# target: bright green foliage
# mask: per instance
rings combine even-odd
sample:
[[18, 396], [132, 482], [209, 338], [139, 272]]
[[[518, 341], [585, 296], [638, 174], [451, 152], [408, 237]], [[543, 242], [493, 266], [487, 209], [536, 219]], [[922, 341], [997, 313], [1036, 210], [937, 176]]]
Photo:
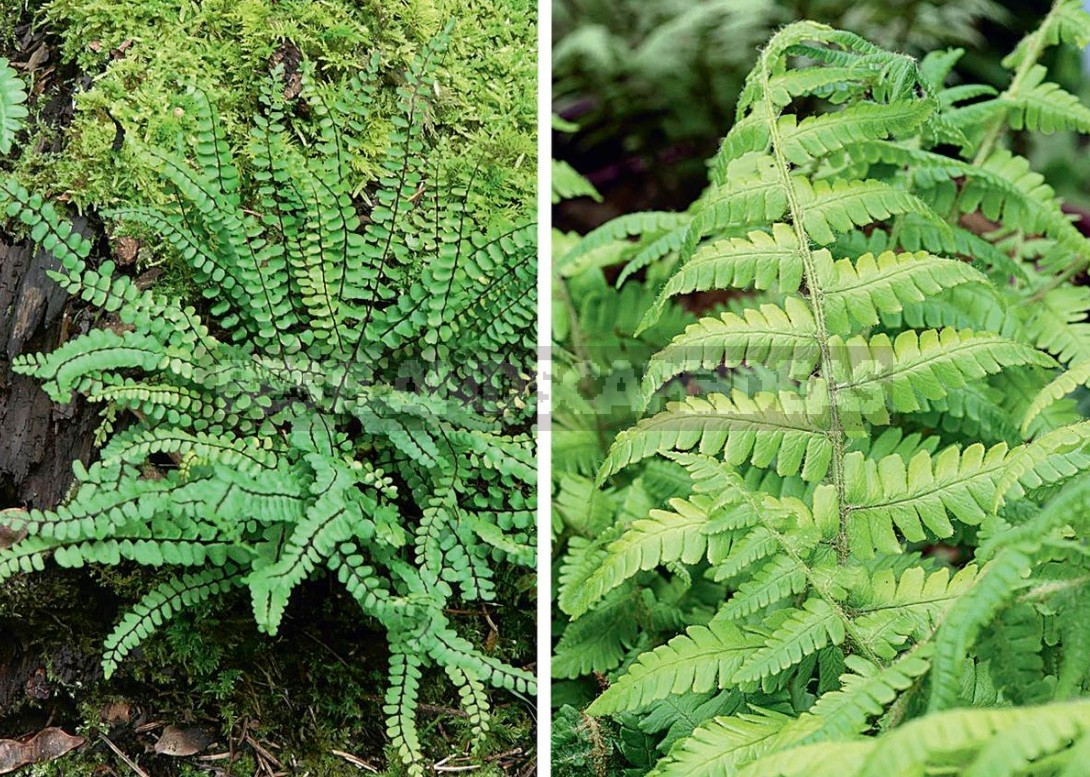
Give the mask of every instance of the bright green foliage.
[[[18, 173], [33, 190], [67, 193], [77, 206], [138, 202], [162, 205], [169, 191], [153, 170], [133, 161], [126, 147], [114, 152], [117, 119], [131, 135], [161, 147], [174, 148], [179, 134], [191, 138], [197, 133], [198, 95], [206, 95], [223, 119], [224, 134], [243, 168], [251, 166], [246, 143], [251, 115], [259, 110], [264, 76], [282, 63], [282, 87], [294, 89], [300, 78], [311, 80], [310, 90], [332, 100], [340, 82], [353, 76], [372, 55], [380, 58], [382, 78], [373, 100], [376, 108], [366, 122], [351, 122], [342, 132], [356, 144], [350, 161], [357, 174], [353, 193], [377, 180], [397, 101], [395, 86], [414, 54], [456, 19], [450, 38], [451, 55], [438, 65], [427, 125], [435, 129], [444, 173], [481, 165], [479, 176], [487, 184], [471, 195], [471, 209], [491, 226], [516, 218], [534, 187], [535, 57], [536, 6], [527, 0], [489, 0], [468, 5], [457, 0], [406, 0], [392, 4], [381, 0], [142, 0], [51, 0], [33, 5], [58, 44], [50, 46], [54, 60], [94, 78], [89, 88], [77, 90], [72, 124], [57, 130], [66, 154], [34, 153], [23, 156]], [[311, 139], [317, 129], [311, 117], [298, 116], [296, 132]], [[148, 239], [145, 254], [155, 249]]]
[[[634, 222], [623, 218], [610, 222], [615, 237], [600, 235], [577, 241], [570, 236], [554, 234], [554, 328], [553, 389], [554, 530], [567, 553], [554, 554], [560, 563], [555, 571], [562, 581], [583, 579], [594, 570], [601, 555], [601, 542], [594, 542], [605, 532], [615, 538], [621, 526], [646, 516], [656, 501], [685, 494], [689, 487], [684, 471], [669, 461], [651, 461], [632, 485], [616, 489], [596, 489], [592, 478], [602, 463], [613, 435], [636, 420], [631, 393], [640, 385], [636, 368], [669, 342], [672, 333], [696, 320], [674, 303], [667, 303], [660, 323], [634, 336], [643, 310], [655, 299], [651, 284], [629, 279], [619, 290], [612, 287], [601, 268], [633, 253], [634, 245], [622, 239], [629, 233], [651, 228], [657, 235], [670, 234], [680, 219], [676, 214], [648, 214]], [[554, 663], [554, 698], [574, 697], [580, 704], [589, 701], [581, 684], [562, 681], [616, 669], [642, 629], [676, 630], [676, 619], [668, 615], [665, 623], [655, 624], [659, 597], [648, 589], [640, 591], [629, 580], [618, 587], [599, 608], [563, 628]], [[563, 585], [568, 598], [583, 595], [580, 585]], [[647, 268], [652, 277], [661, 270], [654, 262]]]
[[[205, 298], [199, 308], [140, 288], [108, 262], [90, 265], [91, 245], [44, 200], [8, 179], [1, 190], [6, 207], [61, 264], [52, 277], [72, 293], [116, 316], [117, 324], [70, 340], [51, 353], [21, 357], [15, 369], [41, 379], [51, 398], [64, 403], [76, 392], [135, 417], [108, 441], [95, 465], [76, 468], [77, 486], [69, 502], [53, 511], [7, 512], [5, 520], [29, 535], [0, 554], [0, 580], [43, 568], [48, 559], [64, 567], [126, 562], [183, 569], [139, 601], [105, 642], [104, 667], [108, 675], [149, 634], [178, 612], [238, 586], [249, 591], [258, 628], [276, 635], [297, 586], [325, 570], [332, 571], [368, 616], [382, 625], [390, 636], [390, 682], [384, 710], [393, 745], [414, 776], [424, 774], [414, 715], [424, 669], [441, 666], [456, 686], [476, 734], [487, 731], [487, 686], [532, 693], [533, 674], [504, 664], [460, 635], [446, 615], [455, 602], [493, 600], [497, 563], [533, 567], [535, 456], [533, 436], [534, 226], [515, 226], [495, 235], [479, 235], [465, 205], [473, 180], [434, 179], [424, 125], [433, 88], [432, 66], [446, 39], [438, 38], [405, 75], [378, 186], [359, 204], [351, 198], [352, 175], [342, 127], [369, 117], [374, 69], [346, 83], [335, 102], [307, 90], [294, 102], [270, 79], [247, 151], [258, 162], [245, 180], [236, 168], [217, 113], [201, 100], [192, 160], [150, 145], [136, 150], [176, 194], [173, 208], [135, 207], [114, 211], [112, 217], [155, 230], [188, 261]], [[290, 116], [304, 109], [321, 120], [313, 151], [297, 141]]]
[[25, 105], [27, 98], [25, 87], [22, 81], [11, 67], [5, 58], [0, 57], [0, 156], [10, 153], [15, 136], [23, 127], [24, 121], [28, 115], [28, 111]]
[[[807, 727], [787, 716], [768, 711], [724, 719], [692, 736], [653, 774], [737, 774], [746, 777], [803, 777], [847, 775], [854, 777], [877, 777], [892, 774], [923, 774], [932, 771], [976, 777], [1038, 773], [1069, 777], [1083, 773], [1090, 735], [1090, 703], [1080, 701], [1021, 708], [951, 711], [910, 722], [887, 737], [835, 741], [822, 738], [788, 749], [781, 749]], [[895, 693], [912, 676], [901, 674], [879, 699]], [[859, 688], [863, 680], [855, 675], [844, 675], [844, 684]]]
[[[557, 645], [554, 675], [575, 680], [591, 671], [608, 673], [608, 689], [580, 687], [590, 715], [612, 716], [625, 732], [640, 731], [657, 751], [631, 771], [668, 777], [852, 774], [1074, 775], [1084, 768], [1087, 738], [1084, 697], [1090, 679], [1084, 620], [1090, 568], [1081, 540], [1090, 529], [1090, 434], [1065, 394], [1088, 379], [1080, 360], [1086, 344], [1086, 296], [1068, 280], [1090, 264], [1090, 242], [1069, 222], [1052, 190], [1024, 159], [1001, 147], [1004, 129], [1079, 129], [1085, 110], [1046, 82], [1038, 61], [1048, 45], [1087, 43], [1090, 21], [1078, 2], [1062, 1], [1007, 62], [1017, 71], [1002, 96], [971, 86], [943, 86], [960, 52], [940, 52], [919, 62], [812, 21], [790, 24], [772, 37], [742, 89], [736, 121], [710, 165], [711, 185], [684, 215], [634, 214], [604, 225], [561, 257], [562, 273], [574, 255], [585, 266], [594, 253], [632, 261], [671, 234], [671, 246], [640, 267], [659, 294], [643, 311], [640, 333], [672, 329], [673, 339], [645, 363], [630, 365], [629, 408], [649, 404], [642, 418], [612, 436], [594, 490], [574, 473], [561, 480], [555, 504], [564, 528], [558, 605], [570, 618]], [[670, 322], [676, 305], [708, 292], [714, 309], [698, 322]], [[608, 645], [598, 631], [635, 611], [637, 621]], [[634, 273], [621, 273], [618, 295], [648, 296]]]

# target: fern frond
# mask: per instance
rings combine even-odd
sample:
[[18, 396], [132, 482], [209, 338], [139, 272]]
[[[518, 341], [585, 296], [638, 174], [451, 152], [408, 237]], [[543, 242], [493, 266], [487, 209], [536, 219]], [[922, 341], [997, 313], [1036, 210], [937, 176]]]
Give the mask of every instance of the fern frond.
[[1090, 109], [1082, 104], [1076, 96], [1064, 90], [1057, 84], [1045, 81], [1047, 70], [1043, 65], [1035, 65], [1024, 78], [1016, 95], [1007, 99], [1008, 119], [1013, 129], [1019, 130], [1023, 129], [1048, 133], [1063, 131], [1075, 131], [1085, 134], [1090, 133]]
[[489, 705], [488, 698], [483, 685], [480, 680], [460, 668], [448, 666], [444, 669], [459, 692], [462, 709], [466, 714], [472, 727], [472, 735], [474, 744], [481, 742], [489, 730]]
[[872, 743], [867, 740], [823, 742], [795, 747], [770, 753], [750, 762], [738, 772], [740, 777], [761, 777], [769, 773], [784, 777], [840, 777], [847, 774], [863, 776], [862, 768], [872, 748]]
[[1063, 629], [1063, 652], [1060, 665], [1056, 674], [1055, 699], [1065, 701], [1074, 698], [1084, 687], [1087, 676], [1090, 671], [1090, 643], [1085, 630], [1079, 627], [1090, 605], [1085, 589], [1076, 592], [1071, 603], [1071, 611], [1073, 616]]
[[690, 292], [726, 288], [744, 289], [748, 288], [767, 289], [778, 279], [780, 292], [787, 294], [797, 291], [802, 277], [802, 257], [796, 236], [787, 224], [772, 224], [771, 234], [763, 232], [750, 232], [747, 237], [730, 238], [703, 246], [667, 281], [656, 302], [644, 317], [636, 334], [648, 328], [657, 321], [667, 301], [672, 297]]
[[386, 728], [402, 762], [408, 764], [410, 777], [422, 777], [425, 773], [420, 763], [423, 757], [415, 720], [415, 716], [421, 676], [420, 660], [410, 645], [393, 644], [391, 652], [389, 670], [390, 683], [386, 695], [383, 710], [386, 716]]
[[905, 654], [887, 666], [879, 666], [859, 656], [850, 655], [845, 658], [845, 665], [849, 671], [840, 677], [841, 689], [821, 695], [809, 712], [820, 720], [820, 725], [800, 740], [800, 744], [830, 740], [834, 741], [848, 739], [864, 732], [872, 719], [882, 714], [888, 706], [896, 700], [900, 693], [913, 686], [929, 669], [930, 646], [925, 644], [916, 650]]
[[800, 176], [793, 180], [803, 225], [810, 238], [820, 245], [829, 245], [835, 241], [836, 235], [886, 219], [894, 215], [911, 213], [935, 220], [935, 229], [945, 229], [945, 224], [935, 216], [924, 202], [911, 194], [878, 180], [866, 180], [854, 182], [840, 181], [831, 182], [819, 180], [813, 183]]
[[918, 128], [929, 118], [934, 105], [926, 100], [905, 100], [881, 104], [858, 102], [833, 113], [807, 117], [795, 124], [793, 114], [786, 115], [780, 128], [783, 153], [792, 164], [802, 165], [856, 143], [907, 134]]
[[704, 194], [699, 211], [695, 212], [688, 226], [685, 239], [680, 251], [682, 260], [687, 261], [700, 241], [710, 235], [748, 224], [775, 223], [784, 215], [788, 206], [787, 192], [783, 183], [777, 176], [771, 158], [761, 157], [755, 166], [756, 170], [739, 174], [721, 186], [713, 186]]
[[877, 460], [853, 452], [845, 457], [845, 476], [848, 517], [847, 531], [854, 551], [864, 559], [875, 553], [900, 553], [900, 540], [894, 532], [894, 525], [907, 542], [921, 542], [928, 538], [946, 538], [954, 533], [951, 517], [964, 524], [977, 525], [991, 512], [999, 481], [1008, 471], [1010, 460], [1006, 444], [999, 444], [988, 449], [978, 444], [961, 450], [953, 445], [934, 457], [926, 451], [921, 451], [907, 461], [899, 455], [890, 455]]
[[227, 566], [184, 575], [164, 582], [151, 591], [126, 614], [104, 642], [103, 671], [107, 678], [114, 674], [122, 660], [154, 631], [172, 618], [178, 612], [222, 594], [234, 587], [242, 585], [243, 579], [234, 566]]
[[[1000, 143], [1004, 130], [1087, 133], [1090, 113], [1050, 79], [1038, 60], [1051, 44], [1090, 41], [1090, 16], [1073, 0], [1058, 0], [1040, 28], [1005, 63], [1016, 70], [1007, 90], [962, 83], [946, 87], [963, 50], [932, 53], [920, 63], [819, 23], [790, 23], [772, 36], [742, 88], [736, 120], [709, 166], [711, 184], [690, 208], [691, 222], [659, 247], [678, 256], [653, 265], [648, 285], [668, 275], [637, 332], [675, 338], [646, 363], [642, 386], [645, 403], [665, 386], [684, 397], [617, 433], [598, 473], [605, 504], [584, 508], [598, 541], [570, 538], [572, 552], [561, 571], [561, 608], [599, 625], [599, 607], [616, 619], [621, 602], [670, 601], [669, 616], [632, 625], [599, 666], [618, 673], [588, 709], [638, 733], [639, 769], [667, 750], [651, 775], [764, 775], [1073, 774], [1090, 738], [1081, 721], [1048, 727], [1052, 714], [1079, 716], [1072, 708], [1023, 706], [1083, 692], [1090, 653], [1070, 621], [1085, 605], [1090, 447], [1073, 391], [1090, 382], [1087, 294], [1073, 279], [1087, 266], [1090, 246], [1043, 175]], [[652, 456], [679, 463], [690, 478], [689, 492], [671, 503], [677, 516], [655, 511], [640, 483]], [[669, 300], [707, 292], [721, 308], [694, 323], [660, 321]], [[600, 438], [631, 416], [619, 413], [584, 429]], [[564, 645], [565, 667], [576, 667], [577, 642], [590, 634], [576, 630]], [[611, 339], [610, 346], [635, 362], [645, 354]], [[630, 256], [663, 237], [664, 231], [615, 256]], [[566, 494], [564, 514], [579, 514], [579, 501]]]
[[687, 214], [666, 212], [643, 212], [622, 216], [605, 223], [582, 238], [578, 244], [557, 260], [556, 269], [562, 273], [569, 267], [573, 266], [589, 254], [614, 242], [641, 235], [668, 232], [684, 228], [688, 225], [690, 218]]
[[[65, 290], [114, 315], [118, 323], [70, 339], [50, 354], [21, 356], [16, 369], [44, 381], [48, 393], [66, 402], [73, 392], [134, 415], [103, 447], [96, 465], [74, 467], [76, 485], [68, 502], [51, 510], [5, 512], [2, 519], [28, 536], [0, 553], [0, 577], [42, 569], [48, 559], [60, 567], [99, 565], [184, 566], [187, 572], [160, 585], [138, 604], [106, 642], [107, 673], [166, 619], [234, 587], [248, 587], [260, 629], [277, 634], [295, 588], [326, 569], [334, 573], [361, 611], [390, 635], [391, 666], [385, 710], [390, 738], [411, 774], [424, 774], [415, 718], [423, 670], [441, 667], [457, 689], [475, 736], [487, 730], [486, 686], [532, 694], [532, 674], [481, 651], [449, 628], [443, 613], [463, 600], [496, 598], [495, 582], [506, 565], [532, 566], [536, 473], [533, 415], [534, 224], [498, 225], [486, 236], [473, 185], [454, 171], [432, 182], [429, 132], [434, 60], [448, 39], [444, 32], [414, 57], [399, 92], [389, 147], [373, 186], [352, 182], [350, 164], [368, 107], [353, 102], [377, 100], [378, 54], [352, 83], [318, 89], [305, 67], [302, 92], [290, 107], [275, 76], [265, 83], [249, 145], [236, 158], [217, 112], [203, 93], [192, 94], [192, 155], [134, 142], [133, 160], [158, 171], [174, 200], [158, 207], [125, 205], [108, 216], [154, 233], [192, 273], [208, 304], [190, 306], [142, 288], [108, 261], [91, 266], [92, 244], [51, 206], [9, 177], [0, 177], [0, 203], [58, 263], [50, 275]], [[7, 94], [0, 99], [0, 123], [11, 117]], [[306, 115], [308, 128], [292, 125]]]
[[1023, 434], [1027, 434], [1034, 421], [1038, 419], [1042, 413], [1068, 395], [1090, 381], [1090, 362], [1080, 362], [1073, 365], [1066, 371], [1058, 375], [1038, 393], [1026, 411], [1020, 427]]
[[[805, 591], [809, 583], [805, 569], [801, 568], [795, 559], [788, 556], [776, 556], [760, 566], [758, 570], [750, 575], [748, 579], [738, 585], [734, 595], [718, 610], [717, 617], [729, 621], [741, 621], [751, 614], [767, 609], [772, 605], [786, 600]], [[732, 558], [745, 557], [745, 552], [739, 553], [736, 547], [731, 550]], [[733, 571], [719, 567], [716, 574]]]
[[555, 648], [551, 666], [553, 678], [572, 679], [595, 672], [605, 673], [618, 667], [627, 653], [636, 643], [638, 623], [632, 616], [632, 599], [630, 591], [622, 587], [613, 595], [606, 598], [594, 609], [567, 625]]
[[874, 394], [885, 398], [891, 410], [910, 413], [920, 409], [922, 400], [939, 399], [969, 382], [1017, 365], [1052, 366], [1053, 360], [1041, 352], [1001, 336], [947, 328], [940, 331], [930, 330], [920, 332], [905, 330], [892, 340], [882, 333], [867, 341], [860, 337], [832, 344], [834, 370], [842, 376], [841, 388], [857, 397], [862, 411], [870, 410]]
[[843, 621], [831, 605], [822, 599], [812, 598], [804, 602], [801, 608], [783, 611], [759, 648], [750, 652], [735, 676], [736, 681], [741, 683], [761, 681], [781, 673], [827, 645], [839, 645], [846, 637]]
[[1025, 491], [1064, 481], [1085, 470], [1090, 463], [1090, 453], [1087, 435], [1090, 431], [1090, 423], [1081, 422], [1056, 429], [1017, 449], [1011, 457], [1007, 469], [997, 487], [994, 509], [998, 509], [1008, 497], [1021, 497]]
[[[1073, 734], [1086, 726], [1087, 704], [1079, 703], [1029, 708], [970, 710], [959, 710], [928, 717], [908, 723], [893, 735], [879, 741], [866, 761], [865, 773], [878, 773], [899, 764], [909, 768], [922, 768], [965, 752], [970, 754], [970, 763], [961, 762], [967, 768], [965, 773], [978, 777], [995, 772], [972, 768], [972, 759], [984, 767], [995, 762], [987, 753], [997, 745], [1001, 753], [1009, 748], [1024, 749], [1028, 760], [1035, 758], [1031, 754], [1059, 738], [1070, 741]], [[972, 757], [983, 748], [980, 761]]]
[[789, 716], [770, 710], [760, 710], [755, 713], [719, 718], [699, 728], [689, 737], [677, 744], [649, 775], [649, 777], [708, 777], [733, 773], [773, 748], [778, 734], [794, 719]]
[[903, 570], [898, 577], [891, 568], [872, 573], [870, 580], [851, 594], [848, 604], [856, 616], [853, 620], [853, 639], [870, 650], [870, 654], [889, 661], [904, 647], [907, 641], [924, 642], [930, 637], [953, 604], [976, 580], [978, 569], [970, 564], [953, 574], [943, 568], [930, 573], [921, 566], [911, 566]]
[[1033, 542], [1008, 545], [979, 571], [972, 587], [962, 594], [951, 607], [936, 635], [929, 710], [938, 711], [952, 706], [960, 690], [964, 663], [970, 647], [983, 629], [1019, 588], [1032, 563], [1031, 553], [1044, 537]]
[[602, 202], [602, 196], [592, 184], [569, 164], [562, 161], [552, 160], [552, 201], [554, 205], [562, 201], [584, 197], [588, 197], [597, 202]]
[[846, 258], [835, 262], [836, 276], [824, 294], [825, 316], [831, 334], [849, 335], [859, 327], [870, 327], [879, 324], [881, 318], [902, 311], [905, 306], [922, 302], [945, 290], [968, 283], [987, 284], [986, 277], [966, 263], [942, 258], [925, 252], [901, 253], [886, 251], [876, 257], [870, 253], [860, 256], [854, 263]]
[[634, 522], [621, 537], [607, 547], [604, 561], [596, 565], [588, 575], [579, 580], [578, 586], [566, 582], [565, 588], [574, 592], [564, 603], [566, 613], [577, 618], [604, 596], [641, 571], [649, 570], [671, 562], [694, 564], [704, 557], [708, 542], [706, 527], [717, 505], [714, 499], [697, 497], [690, 500], [675, 499], [671, 501], [672, 511], [655, 510], [645, 519]]
[[1088, 380], [1087, 366], [1090, 362], [1090, 325], [1085, 320], [1090, 304], [1090, 294], [1084, 287], [1062, 286], [1049, 291], [1029, 314], [1025, 325], [1028, 334], [1037, 346], [1055, 355], [1060, 362], [1068, 365], [1068, 369], [1058, 375], [1039, 392], [1025, 412], [1022, 427], [1024, 433], [1039, 415]]
[[1090, 16], [1078, 0], [1058, 0], [1037, 29], [1024, 38], [1018, 45], [1003, 61], [1003, 66], [1011, 69], [1021, 67], [1029, 60], [1032, 64], [1045, 48], [1065, 43], [1081, 48], [1090, 43]]

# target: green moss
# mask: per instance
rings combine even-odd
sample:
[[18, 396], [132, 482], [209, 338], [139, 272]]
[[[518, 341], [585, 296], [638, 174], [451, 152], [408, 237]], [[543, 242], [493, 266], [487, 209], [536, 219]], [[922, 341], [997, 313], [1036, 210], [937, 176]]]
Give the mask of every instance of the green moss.
[[0, 17], [5, 23], [0, 26], [0, 52], [8, 53], [15, 43], [15, 28], [18, 21], [27, 12], [28, 0], [0, 0]]
[[[69, 198], [78, 207], [162, 198], [156, 171], [142, 169], [113, 148], [117, 132], [114, 119], [145, 140], [173, 147], [191, 128], [188, 96], [195, 88], [204, 91], [219, 109], [234, 145], [241, 146], [269, 64], [289, 41], [313, 70], [318, 83], [332, 83], [356, 71], [373, 50], [380, 51], [390, 87], [384, 91], [392, 101], [394, 80], [412, 54], [452, 18], [456, 20], [452, 43], [439, 74], [438, 114], [433, 119], [445, 158], [486, 162], [491, 194], [484, 212], [532, 209], [535, 178], [535, 5], [527, 0], [499, 0], [470, 4], [447, 0], [411, 0], [402, 3], [293, 0], [208, 0], [197, 5], [183, 0], [54, 0], [47, 5], [41, 19], [61, 37], [61, 57], [94, 77], [92, 88], [77, 95], [75, 120], [63, 133], [63, 153], [30, 153], [20, 161], [20, 174], [40, 191]], [[365, 129], [357, 167], [365, 184], [388, 127], [380, 117]]]

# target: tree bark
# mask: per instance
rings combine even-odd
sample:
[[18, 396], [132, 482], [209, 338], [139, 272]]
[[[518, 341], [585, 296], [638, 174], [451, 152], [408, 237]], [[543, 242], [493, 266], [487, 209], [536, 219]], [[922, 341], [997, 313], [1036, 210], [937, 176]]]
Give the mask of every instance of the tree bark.
[[[72, 463], [77, 459], [87, 463], [93, 451], [93, 439], [99, 413], [80, 398], [69, 404], [56, 404], [48, 398], [36, 379], [13, 373], [10, 360], [21, 354], [50, 351], [89, 326], [64, 290], [45, 274], [58, 266], [56, 260], [46, 252], [0, 241], [0, 431], [0, 507], [53, 508], [63, 499], [72, 480]], [[75, 219], [74, 226], [84, 233], [87, 228], [85, 220]]]

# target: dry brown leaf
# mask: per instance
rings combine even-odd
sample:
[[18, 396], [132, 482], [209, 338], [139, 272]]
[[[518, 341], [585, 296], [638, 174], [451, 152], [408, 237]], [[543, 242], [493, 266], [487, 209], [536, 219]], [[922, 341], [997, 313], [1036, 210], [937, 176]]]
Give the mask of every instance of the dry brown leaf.
[[128, 236], [123, 236], [116, 240], [114, 248], [114, 254], [118, 264], [122, 266], [129, 266], [135, 262], [139, 254], [141, 247], [141, 242], [135, 238]]
[[116, 48], [111, 51], [111, 59], [116, 60], [123, 58], [128, 49], [134, 44], [134, 40], [128, 39], [124, 41]]
[[83, 745], [85, 741], [82, 737], [70, 735], [57, 727], [44, 729], [28, 741], [0, 740], [0, 774], [6, 774], [26, 766], [54, 760]]
[[11, 547], [18, 542], [25, 538], [27, 533], [25, 529], [21, 529], [15, 530], [6, 525], [6, 521], [17, 520], [24, 518], [26, 511], [21, 508], [12, 508], [5, 510], [0, 510], [0, 550], [5, 550]]
[[106, 703], [100, 712], [100, 720], [110, 726], [114, 726], [124, 724], [130, 722], [132, 715], [131, 703], [124, 701]]
[[206, 730], [194, 727], [184, 728], [172, 725], [167, 725], [153, 748], [156, 754], [174, 757], [186, 757], [195, 755], [206, 749], [213, 742], [213, 736]]
[[43, 64], [49, 60], [50, 54], [50, 50], [47, 44], [42, 43], [32, 52], [25, 65], [26, 71], [37, 71]]

